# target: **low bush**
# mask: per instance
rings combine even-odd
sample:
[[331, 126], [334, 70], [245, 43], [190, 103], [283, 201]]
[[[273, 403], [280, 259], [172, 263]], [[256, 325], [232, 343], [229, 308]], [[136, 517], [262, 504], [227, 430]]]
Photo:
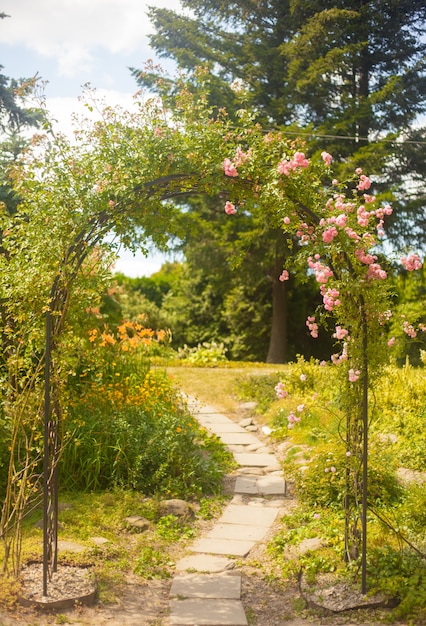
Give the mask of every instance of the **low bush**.
[[159, 493], [174, 496], [194, 496], [206, 492], [214, 492], [220, 489], [222, 476], [231, 462], [231, 457], [217, 438], [209, 435], [190, 414], [179, 392], [165, 373], [150, 368], [150, 359], [156, 347], [167, 338], [166, 334], [145, 328], [141, 323], [122, 323], [116, 330], [95, 328], [89, 331], [89, 338], [82, 347], [80, 356], [68, 385], [69, 402], [64, 421], [66, 444], [61, 459], [61, 483], [65, 489], [97, 490], [119, 486], [136, 489], [148, 494]]

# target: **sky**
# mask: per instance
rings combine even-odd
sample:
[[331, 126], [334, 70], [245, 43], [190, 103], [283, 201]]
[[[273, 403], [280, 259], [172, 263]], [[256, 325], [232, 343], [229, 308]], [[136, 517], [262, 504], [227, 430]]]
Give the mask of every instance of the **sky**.
[[[88, 83], [109, 103], [132, 107], [132, 96], [137, 90], [137, 85], [128, 67], [143, 68], [145, 62], [151, 58], [167, 69], [172, 69], [171, 61], [157, 59], [149, 46], [148, 34], [154, 31], [146, 14], [148, 6], [163, 7], [182, 12], [179, 0], [0, 0], [0, 11], [10, 16], [0, 21], [0, 63], [3, 67], [1, 73], [15, 79], [32, 77], [38, 75], [46, 83], [44, 89], [48, 109], [65, 133], [71, 128], [71, 113], [82, 111], [78, 98], [82, 93], [84, 85]], [[130, 276], [150, 275], [159, 269], [166, 258], [158, 253], [151, 253], [148, 258], [138, 254], [135, 258], [130, 252], [123, 251], [114, 269]]]

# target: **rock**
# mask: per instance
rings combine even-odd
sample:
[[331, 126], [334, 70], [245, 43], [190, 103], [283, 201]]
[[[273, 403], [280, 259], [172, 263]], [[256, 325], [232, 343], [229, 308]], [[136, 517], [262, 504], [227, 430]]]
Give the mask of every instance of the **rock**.
[[277, 448], [280, 453], [283, 453], [289, 450], [294, 444], [290, 441], [286, 440], [288, 441], [283, 441], [283, 442], [279, 444]]
[[125, 519], [128, 525], [129, 525], [140, 530], [146, 530], [150, 527], [150, 522], [145, 518], [144, 517], [135, 515], [136, 516], [130, 516], [126, 518]]
[[195, 514], [192, 505], [183, 500], [179, 499], [171, 499], [160, 502], [159, 508], [162, 515], [164, 516], [169, 515], [173, 515], [177, 517], [191, 517]]
[[397, 471], [397, 477], [402, 484], [407, 484], [413, 483], [422, 484], [426, 483], [426, 472], [422, 472], [417, 470], [413, 470], [405, 468], [399, 468]]
[[266, 446], [262, 446], [257, 449], [256, 448], [256, 453], [261, 454], [272, 454], [272, 449]]
[[243, 410], [253, 410], [256, 408], [257, 404], [257, 403], [253, 401], [249, 401], [239, 405], [239, 408]]
[[239, 426], [246, 428], [249, 426], [253, 425], [254, 423], [252, 418], [244, 418], [246, 419], [242, 419], [239, 423]]
[[379, 440], [383, 443], [390, 443], [395, 444], [398, 440], [398, 436], [394, 434], [390, 433], [380, 433], [378, 436]]
[[311, 538], [303, 539], [297, 547], [298, 554], [305, 554], [306, 552], [318, 550], [323, 547], [323, 543], [320, 537], [315, 537]]
[[110, 543], [110, 541], [106, 538], [98, 536], [94, 536], [96, 537], [90, 537], [89, 540], [96, 544], [94, 545], [101, 546]]

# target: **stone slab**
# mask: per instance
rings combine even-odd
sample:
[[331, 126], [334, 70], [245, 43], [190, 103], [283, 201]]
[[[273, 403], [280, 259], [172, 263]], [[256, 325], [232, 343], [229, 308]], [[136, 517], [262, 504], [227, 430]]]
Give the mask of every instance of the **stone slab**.
[[258, 491], [260, 495], [278, 495], [283, 496], [286, 492], [286, 481], [282, 475], [273, 475], [269, 474], [258, 478], [257, 485]]
[[258, 490], [257, 483], [259, 477], [255, 476], [237, 476], [234, 488], [234, 493], [239, 494], [258, 494]]
[[232, 420], [226, 416], [222, 414], [213, 414], [207, 413], [209, 414], [198, 414], [196, 417], [197, 421], [204, 425], [226, 423], [232, 422]]
[[176, 564], [176, 571], [186, 571], [191, 570], [199, 572], [219, 573], [225, 571], [234, 567], [234, 561], [230, 559], [220, 556], [216, 556], [208, 554], [196, 554], [180, 559]]
[[211, 531], [205, 537], [222, 540], [222, 539], [242, 541], [261, 541], [264, 537], [267, 531], [267, 527], [259, 527], [247, 525], [231, 524], [222, 524], [220, 523], [215, 525]]
[[68, 551], [77, 553], [84, 552], [87, 548], [87, 547], [72, 541], [63, 540], [59, 540], [57, 546], [58, 544], [58, 551]]
[[200, 539], [193, 544], [190, 549], [194, 552], [212, 554], [245, 557], [255, 545], [256, 542], [252, 541], [233, 540], [209, 538], [205, 537]]
[[229, 445], [255, 445], [260, 444], [255, 436], [249, 433], [245, 432], [241, 432], [221, 432], [220, 437], [223, 443]]
[[246, 430], [231, 420], [227, 423], [209, 423], [208, 428], [214, 432], [219, 435], [223, 433], [234, 433], [249, 434]]
[[215, 598], [234, 599], [239, 600], [241, 592], [241, 575], [217, 574], [181, 574], [174, 577], [170, 591], [170, 596], [179, 596], [185, 598]]
[[170, 603], [170, 626], [248, 626], [247, 619], [242, 604], [240, 600], [191, 598], [184, 600], [172, 600]]
[[259, 478], [257, 482], [258, 493], [264, 495], [285, 495], [286, 490], [285, 479], [281, 476], [272, 475], [268, 475]]
[[241, 466], [254, 467], [268, 467], [272, 469], [279, 469], [280, 467], [275, 455], [271, 454], [259, 453], [254, 452], [252, 453], [234, 453], [234, 458], [237, 463]]
[[272, 509], [261, 506], [237, 505], [233, 505], [231, 504], [226, 507], [221, 517], [218, 521], [219, 524], [222, 523], [244, 525], [269, 528], [273, 523], [277, 515], [277, 509]]

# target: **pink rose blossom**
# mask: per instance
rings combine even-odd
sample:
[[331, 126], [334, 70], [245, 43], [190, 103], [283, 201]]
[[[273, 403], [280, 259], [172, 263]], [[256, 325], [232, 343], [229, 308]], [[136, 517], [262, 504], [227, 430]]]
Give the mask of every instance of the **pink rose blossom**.
[[235, 205], [228, 201], [227, 201], [224, 208], [225, 212], [229, 215], [237, 213], [236, 212], [236, 210]]
[[387, 277], [387, 273], [381, 267], [378, 263], [371, 263], [369, 266], [367, 274], [367, 278], [370, 280], [385, 280]]
[[417, 335], [417, 333], [413, 326], [406, 321], [403, 324], [403, 331], [411, 338], [415, 338]]
[[350, 369], [348, 373], [348, 377], [350, 382], [355, 382], [359, 379], [360, 375], [360, 371], [358, 370]]
[[284, 224], [288, 225], [289, 223], [290, 225], [290, 221], [291, 221], [289, 217], [287, 215], [283, 220]]
[[288, 271], [284, 269], [281, 274], [279, 278], [280, 281], [283, 282], [289, 280], [289, 273]]
[[391, 337], [391, 338], [387, 343], [388, 346], [391, 347], [394, 345], [395, 341], [395, 337]]
[[310, 331], [310, 333], [313, 338], [317, 338], [318, 336], [318, 325], [315, 320], [315, 316], [309, 316], [306, 321], [306, 325], [307, 325]]
[[337, 230], [334, 226], [324, 231], [322, 235], [322, 240], [323, 238], [324, 243], [331, 243], [333, 240], [338, 234]]
[[332, 155], [325, 151], [324, 150], [321, 154], [321, 156], [323, 160], [326, 164], [328, 166], [330, 166], [331, 163], [333, 158]]
[[243, 152], [243, 150], [239, 147], [237, 147], [236, 151], [235, 162], [235, 166], [238, 167], [243, 164], [246, 160], [250, 158], [252, 153], [252, 149], [250, 148], [247, 153]]
[[371, 186], [371, 180], [366, 176], [362, 174], [361, 173], [359, 184], [358, 183], [357, 189], [361, 191], [368, 190]]
[[282, 382], [280, 382], [274, 387], [277, 397], [280, 399], [282, 399], [288, 396], [288, 392], [286, 391]]
[[376, 201], [376, 197], [368, 194], [364, 194], [364, 198], [366, 203], [374, 203]]
[[235, 166], [231, 161], [229, 158], [226, 158], [223, 163], [223, 167], [225, 175], [232, 177], [237, 177], [238, 173]]
[[337, 331], [333, 334], [333, 337], [339, 339], [337, 340], [341, 340], [344, 338], [348, 336], [348, 331], [340, 326], [336, 326], [335, 330]]
[[405, 256], [401, 258], [401, 263], [407, 271], [413, 271], [418, 270], [422, 267], [422, 263], [420, 258], [418, 254], [412, 254], [407, 257], [405, 257]]
[[347, 219], [347, 215], [343, 214], [339, 214], [335, 219], [335, 222], [337, 226], [341, 227], [345, 227], [346, 225]]

